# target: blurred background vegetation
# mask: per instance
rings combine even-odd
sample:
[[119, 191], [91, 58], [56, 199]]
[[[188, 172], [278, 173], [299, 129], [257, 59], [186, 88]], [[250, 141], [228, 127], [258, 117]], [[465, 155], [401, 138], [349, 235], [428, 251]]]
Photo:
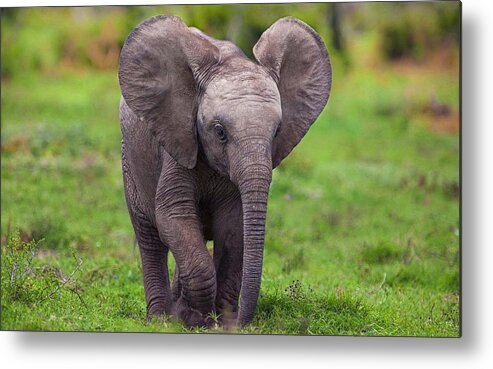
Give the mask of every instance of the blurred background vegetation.
[[306, 4], [32, 8], [2, 9], [1, 186], [2, 294], [1, 329], [123, 331], [189, 331], [178, 323], [167, 320], [145, 322], [145, 306], [140, 261], [123, 195], [120, 155], [118, 56], [126, 37], [137, 24], [156, 14], [171, 13], [216, 38], [233, 40], [251, 57], [252, 48], [264, 30], [282, 16], [298, 16], [321, 34], [329, 51], [333, 67], [333, 83], [330, 101], [314, 126], [293, 153], [274, 171], [269, 202], [262, 288], [256, 318], [246, 333], [458, 336], [460, 288], [459, 159], [459, 78], [460, 6], [458, 2], [426, 2], [313, 3]]
[[[444, 44], [456, 50], [459, 42], [459, 15], [457, 3], [438, 2], [418, 4], [412, 3], [363, 3], [271, 4], [258, 6], [245, 4], [229, 5], [104, 7], [4, 9], [2, 16], [2, 77], [11, 77], [29, 71], [52, 73], [67, 70], [79, 71], [83, 68], [103, 70], [116, 70], [120, 50], [130, 30], [143, 20], [153, 15], [169, 13], [180, 16], [188, 25], [196, 27], [217, 38], [231, 40], [243, 49], [248, 56], [252, 55], [252, 48], [264, 30], [280, 17], [291, 15], [301, 19], [310, 25], [322, 35], [332, 54], [351, 66], [351, 60], [361, 55], [351, 55], [350, 50], [352, 40], [355, 35], [372, 33], [375, 38], [373, 52], [383, 61], [395, 60], [401, 58], [411, 58], [416, 61], [423, 61]], [[457, 62], [455, 53], [448, 62]]]

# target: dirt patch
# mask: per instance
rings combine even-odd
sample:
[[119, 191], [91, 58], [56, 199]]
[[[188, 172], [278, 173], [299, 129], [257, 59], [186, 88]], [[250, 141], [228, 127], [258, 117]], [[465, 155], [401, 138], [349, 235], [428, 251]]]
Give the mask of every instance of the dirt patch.
[[[459, 55], [455, 47], [451, 44], [446, 44], [436, 50], [427, 54], [426, 58], [419, 60], [411, 58], [402, 58], [386, 64], [385, 66], [381, 65], [382, 71], [381, 75], [389, 77], [396, 74], [406, 78], [406, 83], [404, 94], [404, 98], [408, 105], [406, 111], [409, 116], [413, 116], [421, 118], [426, 124], [432, 132], [440, 134], [460, 134], [460, 115], [458, 105], [443, 102], [436, 95], [435, 86], [429, 83], [430, 78], [439, 75], [444, 78], [448, 78], [451, 88], [459, 88]], [[395, 107], [390, 113], [397, 113], [401, 111], [400, 107]], [[389, 113], [386, 110], [382, 113]]]
[[21, 134], [14, 136], [4, 142], [2, 142], [1, 146], [1, 150], [3, 153], [7, 153], [12, 154], [20, 151], [27, 152], [29, 151], [29, 140], [27, 136], [22, 134]]
[[419, 60], [412, 58], [401, 58], [391, 62], [390, 65], [397, 71], [406, 74], [411, 74], [417, 72], [425, 73], [448, 72], [452, 72], [456, 71], [458, 74], [459, 58], [459, 54], [454, 44], [450, 42], [445, 44], [433, 51], [429, 52], [426, 56]]
[[448, 105], [440, 103], [435, 99], [431, 99], [429, 103], [423, 107], [422, 111], [423, 115], [429, 126], [432, 131], [436, 133], [449, 133], [458, 134], [460, 130], [460, 116], [459, 112]]
[[431, 128], [433, 132], [440, 133], [449, 133], [458, 134], [460, 131], [460, 116], [458, 111], [453, 111], [450, 115], [437, 117], [427, 117]]

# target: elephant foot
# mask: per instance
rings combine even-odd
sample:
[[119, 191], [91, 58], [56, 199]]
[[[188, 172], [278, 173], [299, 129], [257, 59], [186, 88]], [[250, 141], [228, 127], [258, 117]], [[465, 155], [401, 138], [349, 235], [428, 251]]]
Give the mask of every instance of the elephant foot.
[[175, 305], [175, 310], [174, 315], [180, 320], [188, 327], [205, 327], [210, 328], [214, 326], [215, 322], [208, 314], [204, 314], [197, 310], [192, 308], [180, 297]]
[[218, 321], [219, 325], [223, 327], [226, 330], [235, 330], [238, 326], [237, 322], [238, 312], [224, 311], [219, 315]]
[[150, 321], [154, 318], [169, 315], [172, 313], [171, 304], [166, 302], [167, 301], [158, 301], [160, 302], [156, 302], [150, 303], [147, 307], [147, 320]]
[[231, 318], [221, 318], [220, 316], [219, 321], [219, 325], [224, 329], [227, 331], [235, 331], [239, 327], [236, 317], [235, 319]]

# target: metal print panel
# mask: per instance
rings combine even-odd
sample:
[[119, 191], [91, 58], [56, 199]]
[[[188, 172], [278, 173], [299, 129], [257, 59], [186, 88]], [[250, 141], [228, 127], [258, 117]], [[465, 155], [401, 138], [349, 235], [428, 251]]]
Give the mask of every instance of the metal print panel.
[[367, 3], [322, 3], [23, 8], [2, 9], [2, 85], [1, 330], [131, 332], [320, 335], [460, 337], [460, 2]]

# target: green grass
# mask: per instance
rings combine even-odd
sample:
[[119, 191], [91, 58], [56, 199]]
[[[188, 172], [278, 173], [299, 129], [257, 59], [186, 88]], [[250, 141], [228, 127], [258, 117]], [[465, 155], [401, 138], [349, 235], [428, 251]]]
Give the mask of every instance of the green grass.
[[[458, 87], [456, 76], [450, 73], [400, 73], [390, 67], [375, 71], [357, 68], [347, 75], [336, 74], [328, 107], [296, 150], [274, 173], [269, 203], [262, 288], [255, 319], [242, 333], [354, 335], [459, 336], [459, 140], [456, 134], [432, 133], [420, 109], [432, 98], [458, 109]], [[120, 134], [118, 120], [119, 89], [115, 73], [87, 72], [81, 74], [23, 75], [2, 83], [2, 169], [1, 174], [2, 294], [1, 329], [8, 330], [202, 332], [206, 329], [188, 330], [178, 323], [165, 318], [146, 323], [144, 295], [139, 256], [124, 200], [120, 167]], [[221, 333], [222, 329], [213, 329], [208, 332]]]

